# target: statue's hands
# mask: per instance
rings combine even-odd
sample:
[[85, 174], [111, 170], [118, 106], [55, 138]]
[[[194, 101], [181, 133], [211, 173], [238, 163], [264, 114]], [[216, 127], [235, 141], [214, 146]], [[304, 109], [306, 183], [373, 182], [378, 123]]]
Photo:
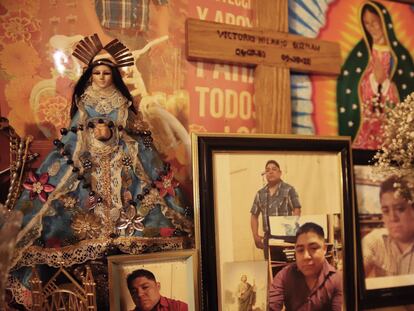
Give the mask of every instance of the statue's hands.
[[95, 138], [101, 141], [105, 141], [109, 140], [112, 136], [112, 132], [110, 128], [104, 123], [97, 123], [95, 126], [94, 130], [94, 134]]

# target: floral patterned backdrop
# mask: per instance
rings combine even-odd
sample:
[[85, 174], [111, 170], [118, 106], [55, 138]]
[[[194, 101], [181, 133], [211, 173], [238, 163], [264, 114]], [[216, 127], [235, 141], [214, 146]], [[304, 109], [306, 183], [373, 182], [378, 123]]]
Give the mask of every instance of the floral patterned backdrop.
[[[181, 182], [189, 183], [190, 144], [189, 131], [227, 132], [255, 132], [254, 109], [253, 70], [242, 67], [199, 63], [186, 61], [184, 24], [187, 16], [250, 27], [254, 26], [253, 1], [213, 1], [197, 0], [151, 1], [125, 0], [149, 15], [141, 28], [135, 23], [117, 26], [105, 24], [98, 6], [103, 0], [1, 0], [0, 5], [0, 114], [8, 119], [19, 135], [33, 135], [35, 139], [34, 148], [40, 150], [42, 157], [51, 147], [50, 141], [59, 136], [59, 129], [68, 124], [72, 88], [82, 69], [71, 55], [74, 45], [83, 36], [97, 33], [105, 44], [115, 37], [126, 43], [135, 54], [137, 65], [132, 71], [125, 72], [126, 81], [137, 101], [141, 101], [141, 109], [152, 128], [157, 146], [166, 159], [173, 161]], [[357, 16], [362, 0], [342, 1], [323, 1], [317, 5], [296, 1], [289, 1], [290, 32], [339, 42], [344, 60], [352, 47], [361, 37]], [[297, 75], [292, 74], [293, 132], [307, 134], [336, 135], [338, 131], [336, 105], [336, 77]], [[399, 30], [410, 29], [414, 19], [414, 14], [409, 5], [382, 1], [394, 18], [394, 27]], [[406, 31], [400, 31], [399, 39], [409, 51], [414, 51], [414, 42]], [[141, 7], [142, 3], [149, 3], [148, 8]]]

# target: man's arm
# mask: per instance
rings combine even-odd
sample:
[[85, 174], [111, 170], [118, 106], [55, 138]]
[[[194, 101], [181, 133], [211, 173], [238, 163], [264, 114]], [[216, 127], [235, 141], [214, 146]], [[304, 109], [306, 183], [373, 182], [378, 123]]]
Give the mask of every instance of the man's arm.
[[375, 277], [375, 259], [378, 254], [376, 254], [377, 252], [377, 247], [376, 247], [378, 243], [377, 238], [374, 231], [372, 231], [366, 235], [362, 240], [362, 249], [363, 261], [364, 271], [365, 277]]
[[256, 247], [262, 249], [264, 248], [263, 240], [263, 236], [260, 236], [258, 232], [259, 222], [258, 220], [259, 214], [255, 215], [256, 214], [251, 214], [251, 228]]
[[269, 292], [269, 310], [272, 311], [280, 311], [283, 309], [284, 301], [284, 290], [285, 292], [284, 284], [284, 280], [287, 276], [288, 269], [284, 268], [275, 276], [271, 285]]
[[343, 298], [342, 279], [342, 272], [337, 271], [336, 274], [335, 284], [336, 284], [334, 293], [333, 293], [331, 306], [331, 310], [334, 311], [342, 311], [343, 309]]
[[293, 209], [292, 214], [296, 216], [300, 216], [301, 214], [301, 206], [300, 204], [298, 195], [296, 191], [292, 186], [291, 189], [289, 191], [289, 199], [292, 205]]
[[263, 236], [259, 236], [259, 223], [258, 219], [261, 211], [260, 208], [260, 198], [259, 191], [256, 195], [252, 205], [252, 207], [250, 211], [251, 215], [251, 227], [253, 238], [255, 242], [256, 247], [262, 249], [264, 248]]
[[368, 261], [364, 260], [364, 265], [363, 263], [364, 269], [364, 273], [366, 278], [369, 277], [375, 277], [374, 267], [375, 267], [373, 263]]

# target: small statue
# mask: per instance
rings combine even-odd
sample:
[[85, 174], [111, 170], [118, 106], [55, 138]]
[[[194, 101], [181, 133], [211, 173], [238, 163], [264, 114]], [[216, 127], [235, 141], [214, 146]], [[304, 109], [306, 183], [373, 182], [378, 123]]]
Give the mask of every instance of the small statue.
[[[72, 54], [87, 65], [74, 88], [70, 114], [71, 120], [70, 127], [60, 129], [62, 137], [54, 141], [55, 148], [49, 154], [36, 172], [29, 172], [29, 178], [23, 185], [25, 189], [15, 207], [24, 213], [23, 226], [18, 238], [20, 242], [14, 261], [20, 265], [45, 264], [57, 267], [63, 260], [67, 266], [103, 257], [107, 249], [115, 244], [124, 252], [135, 253], [145, 250], [145, 238], [162, 238], [174, 236], [193, 236], [193, 222], [189, 217], [184, 198], [174, 177], [174, 171], [170, 164], [163, 161], [153, 146], [151, 134], [122, 78], [119, 68], [134, 65], [134, 59], [128, 49], [116, 39], [103, 47], [96, 34], [80, 41]], [[25, 255], [30, 246], [33, 251], [30, 263]], [[161, 249], [175, 246], [164, 243]]]

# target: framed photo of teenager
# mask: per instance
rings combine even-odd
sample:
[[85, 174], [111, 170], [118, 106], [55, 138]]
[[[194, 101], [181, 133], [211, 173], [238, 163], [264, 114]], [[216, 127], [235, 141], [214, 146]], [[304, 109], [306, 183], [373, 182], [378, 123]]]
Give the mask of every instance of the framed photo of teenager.
[[108, 257], [108, 272], [110, 296], [110, 310], [119, 311], [152, 310], [157, 307], [162, 309], [174, 311], [199, 310], [198, 262], [196, 250], [182, 250], [184, 251], [162, 252], [138, 255], [118, 255]]
[[[209, 310], [278, 310], [269, 294], [274, 288], [274, 277], [280, 269], [298, 264], [294, 262], [298, 246], [292, 239], [307, 222], [318, 228], [318, 251], [321, 255], [318, 264], [318, 275], [328, 267], [330, 275], [340, 276], [341, 281], [331, 290], [340, 293], [340, 299], [335, 301], [339, 309], [355, 310], [355, 294], [356, 280], [353, 267], [354, 241], [352, 178], [350, 139], [343, 137], [313, 137], [293, 135], [265, 135], [211, 134], [203, 133], [192, 135], [195, 207], [197, 226], [196, 243], [201, 252], [203, 309]], [[329, 290], [325, 292], [326, 300], [315, 299], [327, 304], [314, 306], [332, 309]], [[307, 304], [307, 297], [296, 295], [293, 304]], [[283, 302], [278, 300], [277, 304], [290, 305], [286, 297], [295, 295], [286, 289]], [[240, 288], [253, 288], [249, 296], [240, 295]], [[272, 249], [281, 249], [282, 259], [276, 258]], [[227, 280], [237, 280], [241, 284], [229, 286]], [[314, 283], [324, 290], [324, 284]], [[292, 227], [282, 228], [284, 222]], [[342, 274], [349, 276], [342, 281]], [[293, 256], [288, 254], [293, 248]], [[304, 272], [302, 277], [308, 281]]]
[[414, 212], [413, 199], [412, 182], [405, 177], [401, 178], [393, 174], [384, 174], [375, 164], [374, 156], [376, 152], [367, 150], [353, 150], [353, 157], [357, 206], [358, 215], [357, 219], [358, 249], [358, 270], [361, 305], [367, 308], [414, 303], [414, 298], [412, 294], [414, 290]]

